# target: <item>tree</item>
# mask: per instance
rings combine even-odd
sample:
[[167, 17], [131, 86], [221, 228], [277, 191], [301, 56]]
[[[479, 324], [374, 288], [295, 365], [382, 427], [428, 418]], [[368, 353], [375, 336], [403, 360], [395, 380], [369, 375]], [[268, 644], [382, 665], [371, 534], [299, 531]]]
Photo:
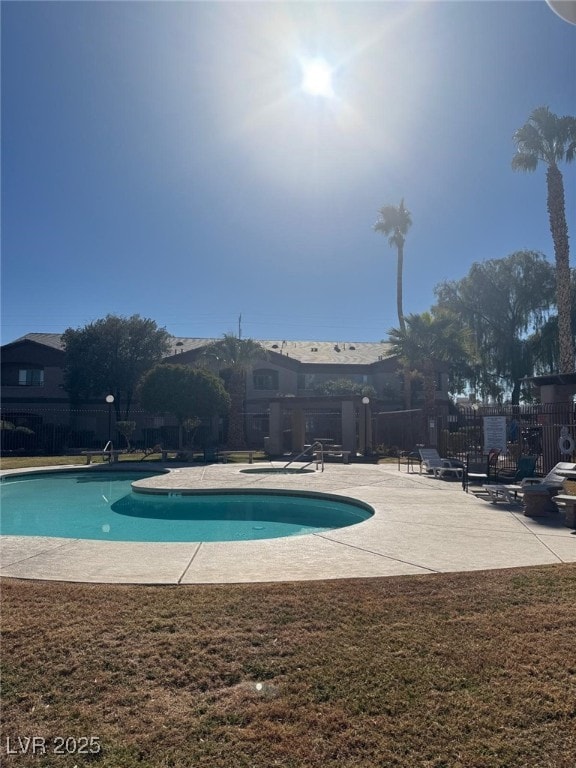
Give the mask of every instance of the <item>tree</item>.
[[380, 209], [378, 219], [374, 226], [374, 230], [382, 233], [388, 237], [388, 241], [391, 247], [396, 247], [397, 251], [397, 310], [400, 329], [404, 332], [405, 328], [403, 309], [403, 266], [405, 237], [412, 224], [411, 213], [405, 208], [403, 198], [398, 207], [391, 205], [386, 205]]
[[131, 450], [131, 445], [130, 440], [136, 428], [136, 422], [129, 420], [127, 421], [116, 421], [116, 430], [124, 437], [126, 442], [126, 446], [129, 451]]
[[182, 448], [182, 435], [184, 427], [190, 425], [190, 420], [204, 418], [225, 413], [229, 409], [230, 399], [220, 379], [210, 372], [202, 369], [195, 369], [185, 365], [159, 364], [146, 373], [141, 382], [139, 389], [140, 402], [144, 409], [153, 413], [168, 413], [174, 415], [179, 425], [179, 448]]
[[435, 291], [438, 301], [435, 311], [442, 311], [455, 318], [470, 335], [473, 351], [471, 358], [475, 371], [466, 373], [470, 384], [482, 398], [500, 399], [505, 391], [510, 391], [512, 404], [518, 404], [520, 396], [521, 379], [533, 373], [533, 362], [530, 350], [529, 335], [543, 326], [547, 319], [554, 295], [554, 270], [541, 253], [530, 251], [519, 251], [507, 257], [473, 264], [467, 276], [458, 281], [447, 281], [436, 286]]
[[[534, 365], [534, 374], [538, 375], [553, 374], [558, 372], [560, 368], [559, 357], [558, 315], [551, 315], [541, 328], [535, 331], [528, 340], [531, 348]], [[576, 330], [576, 271], [571, 270], [572, 275], [571, 286], [572, 307], [571, 318], [571, 327]]]
[[235, 450], [241, 450], [246, 447], [243, 412], [246, 375], [256, 361], [266, 359], [267, 353], [262, 345], [251, 339], [242, 339], [226, 333], [222, 339], [212, 343], [206, 347], [202, 355], [201, 360], [221, 373], [231, 400], [228, 429], [228, 448]]
[[556, 263], [556, 299], [558, 314], [558, 327], [560, 354], [560, 373], [574, 373], [574, 342], [571, 324], [571, 303], [568, 230], [565, 213], [565, 204], [563, 178], [558, 163], [565, 159], [571, 163], [576, 153], [576, 118], [567, 116], [559, 117], [550, 111], [548, 107], [539, 107], [532, 112], [526, 124], [516, 131], [513, 138], [518, 150], [511, 161], [513, 170], [535, 171], [540, 161], [546, 165], [547, 205]]
[[113, 395], [117, 420], [128, 420], [135, 390], [142, 375], [160, 361], [169, 351], [169, 335], [164, 328], [159, 328], [153, 320], [134, 315], [128, 318], [109, 315], [78, 329], [68, 328], [62, 336], [66, 354], [65, 375], [65, 388], [74, 403], [85, 397], [105, 397], [108, 393]]
[[318, 383], [313, 386], [314, 393], [318, 395], [334, 397], [338, 397], [350, 395], [361, 396], [368, 396], [374, 399], [376, 398], [376, 390], [370, 385], [360, 383], [356, 383], [348, 379], [341, 378], [337, 379], [332, 379]]
[[405, 406], [408, 410], [412, 407], [411, 399], [412, 381], [419, 378], [423, 381], [424, 401], [424, 413], [431, 413], [435, 406], [436, 380], [437, 376], [435, 362], [446, 362], [452, 368], [465, 366], [469, 356], [468, 335], [454, 316], [439, 311], [435, 316], [430, 311], [419, 314], [410, 314], [405, 320], [405, 330], [394, 328], [389, 331], [389, 339], [391, 346], [390, 354], [399, 358], [400, 370], [404, 378]]

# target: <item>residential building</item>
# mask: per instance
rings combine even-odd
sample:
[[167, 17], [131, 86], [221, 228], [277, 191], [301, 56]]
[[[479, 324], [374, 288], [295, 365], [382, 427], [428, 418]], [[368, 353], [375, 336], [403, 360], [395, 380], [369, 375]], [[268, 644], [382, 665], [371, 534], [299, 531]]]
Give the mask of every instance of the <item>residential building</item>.
[[[266, 353], [247, 375], [245, 407], [247, 434], [250, 445], [262, 448], [265, 438], [270, 436], [270, 413], [276, 413], [284, 435], [277, 447], [289, 449], [305, 440], [327, 435], [338, 442], [342, 441], [342, 430], [349, 432], [348, 441], [358, 443], [357, 428], [343, 426], [343, 402], [357, 421], [362, 394], [329, 396], [328, 382], [351, 382], [370, 396], [370, 413], [403, 410], [404, 404], [397, 360], [389, 355], [390, 346], [384, 342], [343, 342], [276, 340], [259, 340]], [[2, 420], [43, 434], [42, 443], [46, 449], [57, 449], [66, 444], [88, 447], [105, 439], [109, 412], [103, 397], [89, 399], [72, 407], [64, 387], [65, 354], [60, 334], [30, 333], [2, 347]], [[163, 362], [196, 365], [205, 347], [215, 339], [170, 337], [170, 353]], [[149, 444], [173, 424], [169, 417], [144, 414], [136, 403], [131, 417], [137, 421], [136, 443]], [[446, 366], [439, 366], [437, 376], [437, 403], [448, 405]], [[218, 434], [209, 435], [215, 443], [223, 439], [222, 426]], [[298, 413], [300, 425], [296, 431], [294, 412]]]

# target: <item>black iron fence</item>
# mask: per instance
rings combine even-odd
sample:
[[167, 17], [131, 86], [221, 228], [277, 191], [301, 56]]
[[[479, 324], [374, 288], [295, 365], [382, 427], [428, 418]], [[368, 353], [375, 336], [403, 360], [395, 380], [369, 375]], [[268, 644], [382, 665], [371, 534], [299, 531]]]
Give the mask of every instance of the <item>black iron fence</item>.
[[411, 451], [419, 445], [436, 447], [441, 456], [451, 456], [465, 461], [468, 455], [485, 455], [495, 446], [486, 443], [486, 417], [500, 417], [499, 422], [503, 436], [498, 446], [501, 450], [500, 467], [513, 468], [521, 455], [538, 456], [538, 470], [546, 472], [558, 462], [576, 460], [574, 445], [576, 438], [575, 412], [573, 402], [543, 405], [527, 405], [473, 406], [450, 409], [446, 406], [437, 408], [432, 414], [417, 410], [379, 413], [374, 416], [374, 444], [382, 451]]
[[[441, 455], [464, 459], [468, 454], [487, 454], [492, 445], [486, 445], [485, 417], [499, 416], [505, 425], [505, 441], [504, 460], [512, 467], [520, 455], [534, 455], [539, 457], [539, 469], [546, 472], [559, 461], [575, 459], [574, 446], [576, 431], [574, 405], [568, 402], [550, 405], [460, 407], [456, 409], [439, 408], [431, 415], [419, 410], [389, 412], [372, 410], [372, 447], [382, 453], [413, 450], [417, 445], [435, 446]], [[103, 447], [109, 434], [115, 445], [123, 448], [126, 444], [106, 405], [72, 409], [64, 405], [6, 409], [2, 413], [1, 446], [3, 453], [42, 454], [56, 454]], [[144, 449], [160, 444], [171, 447], [179, 447], [179, 429], [173, 418], [153, 416], [137, 409], [129, 416], [137, 425], [130, 439], [132, 447]], [[305, 443], [321, 438], [342, 444], [342, 417], [339, 407], [305, 408]], [[226, 419], [204, 422], [183, 435], [185, 446], [198, 448], [215, 444], [224, 445], [226, 438]], [[249, 448], [263, 448], [270, 429], [268, 411], [264, 409], [259, 413], [245, 413], [246, 436]], [[291, 450], [293, 424], [291, 410], [286, 409], [282, 418], [282, 436], [285, 450]], [[355, 416], [357, 441], [362, 410], [357, 408]]]
[[505, 448], [502, 452], [505, 463], [512, 467], [521, 455], [538, 456], [538, 469], [547, 473], [558, 461], [570, 461], [574, 456], [574, 439], [576, 435], [574, 412], [574, 404], [568, 402], [544, 405], [487, 406], [460, 408], [454, 413], [438, 412], [428, 421], [430, 443], [435, 442], [441, 455], [463, 457], [471, 453], [486, 453], [495, 446], [486, 444], [486, 418], [501, 417], [503, 425]]
[[424, 415], [421, 409], [388, 412], [379, 412], [373, 415], [372, 427], [373, 431], [373, 447], [381, 453], [390, 454], [400, 451], [411, 451], [415, 446], [429, 444], [424, 428]]
[[[108, 439], [121, 449], [128, 445], [126, 438], [117, 427], [114, 417], [110, 418], [108, 407], [95, 407], [72, 409], [65, 407], [36, 407], [28, 409], [20, 407], [16, 410], [5, 408], [2, 412], [0, 439], [3, 454], [66, 454], [78, 451], [102, 448]], [[139, 449], [147, 449], [159, 444], [171, 447], [179, 447], [179, 427], [172, 418], [153, 416], [143, 411], [137, 410], [130, 413], [129, 420], [135, 422], [135, 429], [129, 437], [130, 446]], [[205, 446], [214, 428], [208, 422], [203, 422], [192, 430], [183, 432], [184, 443], [189, 445]]]

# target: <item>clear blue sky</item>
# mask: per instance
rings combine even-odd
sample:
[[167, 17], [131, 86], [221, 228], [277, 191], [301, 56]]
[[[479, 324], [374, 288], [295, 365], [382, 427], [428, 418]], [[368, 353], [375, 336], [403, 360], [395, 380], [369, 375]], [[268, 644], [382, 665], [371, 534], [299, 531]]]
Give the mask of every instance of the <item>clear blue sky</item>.
[[[396, 322], [396, 257], [383, 236], [372, 231], [379, 207], [404, 199], [414, 221], [406, 242], [404, 312], [429, 310], [438, 281], [463, 278], [474, 261], [503, 257], [519, 249], [537, 249], [554, 259], [547, 217], [544, 169], [527, 175], [511, 171], [512, 135], [535, 107], [547, 105], [558, 114], [576, 114], [576, 28], [557, 17], [543, 1], [525, 2], [328, 3], [172, 2], [2, 2], [2, 343], [29, 332], [61, 332], [113, 313], [151, 317], [175, 335], [208, 337], [236, 331], [241, 313], [243, 337], [351, 341], [379, 341]], [[322, 56], [334, 69], [332, 99], [301, 91], [301, 57]], [[569, 229], [576, 249], [576, 164], [563, 166]]]

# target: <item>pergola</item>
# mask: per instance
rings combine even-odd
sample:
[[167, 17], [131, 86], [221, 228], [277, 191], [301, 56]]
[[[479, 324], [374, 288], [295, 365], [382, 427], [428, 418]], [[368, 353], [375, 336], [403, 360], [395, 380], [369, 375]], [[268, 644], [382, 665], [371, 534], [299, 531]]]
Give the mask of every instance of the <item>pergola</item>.
[[[341, 440], [342, 450], [354, 453], [358, 450], [362, 452], [372, 446], [371, 406], [358, 396], [351, 396], [342, 398], [302, 397], [282, 397], [271, 399], [269, 406], [269, 437], [267, 451], [272, 455], [281, 455], [284, 449], [284, 437], [285, 413], [289, 412], [291, 433], [291, 452], [301, 452], [306, 444], [306, 414], [318, 413], [319, 410], [328, 408], [340, 411]], [[322, 438], [315, 435], [311, 439]]]

